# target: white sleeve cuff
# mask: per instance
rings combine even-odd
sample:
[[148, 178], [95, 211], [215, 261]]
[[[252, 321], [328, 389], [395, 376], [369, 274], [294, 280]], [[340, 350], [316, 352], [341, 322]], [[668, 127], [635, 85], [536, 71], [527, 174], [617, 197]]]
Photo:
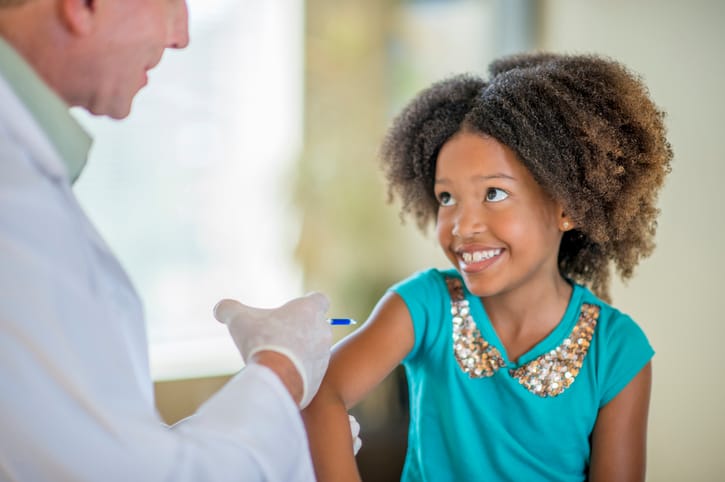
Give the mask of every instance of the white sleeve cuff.
[[[305, 430], [298, 408], [282, 382], [272, 370], [260, 365], [250, 364], [234, 377], [218, 392], [199, 408], [197, 414], [172, 427], [202, 445], [209, 436], [214, 442], [215, 450], [229, 450], [230, 469], [240, 459], [239, 455], [243, 453], [253, 459], [263, 479], [273, 481], [315, 481]], [[226, 457], [219, 457], [217, 461], [222, 462]], [[254, 469], [248, 466], [245, 470]]]

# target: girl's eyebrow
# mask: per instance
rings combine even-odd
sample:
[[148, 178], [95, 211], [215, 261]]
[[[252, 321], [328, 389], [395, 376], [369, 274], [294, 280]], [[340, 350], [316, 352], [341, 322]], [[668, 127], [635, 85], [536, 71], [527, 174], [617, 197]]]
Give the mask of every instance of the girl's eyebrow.
[[476, 179], [484, 180], [497, 179], [504, 179], [511, 180], [515, 181], [517, 179], [512, 176], [508, 174], [502, 173], [494, 173], [496, 174], [481, 176], [477, 176]]
[[[509, 180], [516, 181], [516, 178], [508, 174], [502, 173], [494, 173], [496, 174], [476, 176], [474, 179], [483, 181], [487, 180], [496, 179], [505, 179]], [[452, 182], [446, 178], [436, 178], [434, 184], [446, 184]]]

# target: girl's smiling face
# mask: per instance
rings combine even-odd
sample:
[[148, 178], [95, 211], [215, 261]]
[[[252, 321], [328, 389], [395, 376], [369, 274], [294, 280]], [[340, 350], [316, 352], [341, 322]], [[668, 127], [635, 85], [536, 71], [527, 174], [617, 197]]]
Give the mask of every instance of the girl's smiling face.
[[556, 282], [561, 279], [557, 264], [558, 252], [565, 221], [571, 222], [564, 214], [562, 207], [543, 190], [511, 149], [491, 137], [462, 130], [449, 139], [442, 147], [437, 158], [434, 192], [439, 204], [436, 229], [438, 240], [447, 257], [462, 274], [469, 290], [478, 296], [484, 297], [505, 294], [517, 289], [537, 288], [538, 284]]

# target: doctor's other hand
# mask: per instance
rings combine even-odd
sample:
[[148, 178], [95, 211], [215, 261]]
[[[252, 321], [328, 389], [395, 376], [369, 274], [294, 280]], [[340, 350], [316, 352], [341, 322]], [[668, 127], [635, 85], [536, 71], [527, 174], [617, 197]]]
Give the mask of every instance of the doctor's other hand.
[[313, 293], [306, 296], [294, 299], [275, 309], [265, 309], [249, 307], [235, 300], [227, 299], [219, 301], [214, 308], [214, 315], [217, 320], [227, 325], [229, 331], [245, 362], [249, 363], [255, 355], [268, 351], [276, 352], [288, 358], [294, 365], [302, 380], [302, 395], [299, 404], [300, 408], [306, 407], [318, 390], [329, 362], [332, 339], [332, 332], [325, 315], [330, 303], [325, 296], [319, 293]]
[[353, 415], [349, 414], [348, 415], [350, 426], [352, 439], [353, 455], [357, 455], [357, 454], [360, 449], [362, 445], [362, 441], [359, 436], [360, 430], [360, 426], [356, 419]]

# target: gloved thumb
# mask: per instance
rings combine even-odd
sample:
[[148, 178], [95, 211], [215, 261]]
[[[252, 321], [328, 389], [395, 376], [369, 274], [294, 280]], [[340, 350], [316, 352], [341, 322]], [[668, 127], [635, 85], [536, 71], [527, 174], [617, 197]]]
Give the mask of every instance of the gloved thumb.
[[252, 318], [259, 316], [260, 312], [266, 312], [267, 310], [252, 308], [232, 299], [221, 299], [215, 306], [213, 310], [214, 316], [220, 323], [228, 324], [240, 316], [245, 316]]

